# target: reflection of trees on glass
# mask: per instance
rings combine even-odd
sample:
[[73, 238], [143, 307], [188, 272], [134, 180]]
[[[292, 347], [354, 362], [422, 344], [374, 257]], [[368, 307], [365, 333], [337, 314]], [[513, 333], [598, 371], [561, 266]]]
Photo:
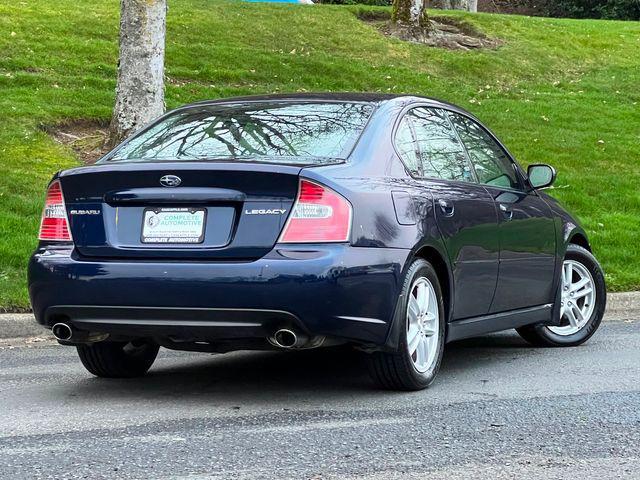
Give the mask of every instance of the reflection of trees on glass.
[[450, 118], [462, 140], [477, 173], [480, 183], [498, 186], [517, 188], [519, 185], [511, 162], [504, 151], [482, 127], [466, 117], [453, 113], [449, 113]]
[[406, 166], [413, 175], [418, 177], [423, 176], [423, 174], [421, 162], [418, 156], [418, 152], [414, 134], [413, 133], [410, 119], [410, 115], [406, 115], [402, 118], [395, 137], [395, 144], [402, 159]]
[[415, 150], [418, 154], [423, 176], [451, 180], [474, 181], [473, 175], [465, 156], [464, 150], [448, 120], [441, 111], [425, 108], [414, 108], [405, 117], [413, 132], [416, 144]]
[[212, 105], [195, 107], [176, 113], [133, 140], [118, 151], [113, 160], [139, 159], [162, 160], [186, 160], [222, 157], [318, 157], [344, 158], [348, 154], [364, 127], [373, 109], [370, 104], [346, 103], [250, 103], [227, 105]]

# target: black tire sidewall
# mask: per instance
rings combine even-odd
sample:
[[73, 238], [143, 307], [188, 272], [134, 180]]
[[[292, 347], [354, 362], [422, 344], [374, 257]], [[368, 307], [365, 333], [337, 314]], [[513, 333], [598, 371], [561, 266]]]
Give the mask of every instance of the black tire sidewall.
[[[402, 316], [397, 320], [402, 321], [402, 328], [398, 348], [407, 372], [411, 377], [417, 388], [425, 388], [433, 382], [440, 368], [443, 355], [445, 339], [445, 312], [441, 287], [436, 273], [430, 263], [425, 260], [420, 259], [413, 262], [406, 275], [402, 293], [404, 298], [400, 315]], [[425, 277], [430, 281], [433, 287], [437, 298], [439, 315], [438, 346], [438, 351], [434, 362], [430, 369], [423, 373], [418, 372], [415, 368], [413, 361], [409, 355], [406, 335], [407, 321], [407, 313], [408, 303], [411, 292], [411, 288], [416, 279], [421, 277]]]
[[106, 341], [93, 344], [76, 346], [77, 351], [82, 363], [89, 372], [99, 377], [114, 378], [130, 378], [144, 375], [154, 362], [159, 350], [159, 345], [149, 342], [140, 342], [140, 346], [132, 352], [128, 352], [124, 349], [130, 342], [115, 342]]

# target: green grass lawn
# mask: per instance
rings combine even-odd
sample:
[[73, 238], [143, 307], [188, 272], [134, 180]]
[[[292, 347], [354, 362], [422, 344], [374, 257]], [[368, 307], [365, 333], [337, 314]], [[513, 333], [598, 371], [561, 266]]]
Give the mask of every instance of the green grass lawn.
[[[168, 108], [200, 99], [252, 93], [299, 91], [361, 91], [406, 92], [439, 97], [468, 108], [495, 130], [522, 163], [547, 162], [557, 166], [559, 177], [554, 194], [579, 216], [590, 234], [594, 250], [604, 265], [611, 290], [640, 289], [640, 22], [565, 20], [452, 12], [487, 34], [505, 41], [499, 49], [474, 52], [440, 50], [389, 39], [354, 15], [359, 7], [275, 5], [205, 0], [171, 0], [168, 21], [166, 68]], [[82, 118], [109, 119], [114, 99], [119, 1], [75, 0], [0, 0], [0, 307], [12, 309], [28, 307], [25, 272], [28, 255], [34, 249], [45, 185], [55, 171], [78, 164], [71, 151], [53, 142], [39, 126]]]

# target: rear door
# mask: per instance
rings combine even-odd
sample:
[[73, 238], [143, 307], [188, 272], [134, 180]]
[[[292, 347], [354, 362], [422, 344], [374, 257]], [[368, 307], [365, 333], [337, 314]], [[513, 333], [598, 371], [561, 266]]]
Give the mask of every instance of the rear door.
[[299, 166], [242, 163], [192, 162], [169, 162], [96, 165], [63, 172], [60, 178], [70, 223], [70, 228], [77, 251], [81, 256], [109, 258], [162, 258], [229, 259], [248, 260], [261, 257], [271, 250], [278, 238], [297, 194]]
[[500, 225], [500, 266], [498, 283], [494, 300], [491, 307], [491, 313], [542, 305], [553, 301], [553, 282], [555, 266], [556, 246], [555, 226], [551, 209], [544, 200], [533, 191], [527, 192], [515, 164], [507, 152], [491, 134], [475, 121], [457, 113], [449, 112], [449, 116], [466, 148], [475, 170], [479, 181], [487, 190], [496, 203]]
[[[454, 305], [453, 320], [483, 315], [488, 312], [495, 291], [498, 273], [499, 242], [497, 233], [498, 223], [494, 201], [485, 188], [477, 184], [472, 170], [459, 139], [443, 111], [431, 108], [419, 107], [408, 111], [404, 116], [396, 135], [396, 143], [401, 154], [414, 176], [418, 177], [433, 195], [437, 224], [443, 237], [453, 272], [454, 284]], [[406, 141], [410, 138], [414, 139], [416, 147], [411, 147]], [[398, 145], [400, 139], [403, 146]]]

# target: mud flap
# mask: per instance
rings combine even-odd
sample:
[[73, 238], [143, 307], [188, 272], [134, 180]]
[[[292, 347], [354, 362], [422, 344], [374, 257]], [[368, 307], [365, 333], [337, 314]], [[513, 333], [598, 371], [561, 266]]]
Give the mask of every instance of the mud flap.
[[548, 321], [541, 323], [549, 326], [560, 326], [561, 324], [560, 312], [561, 306], [562, 297], [561, 295], [560, 280], [558, 279], [556, 287], [556, 294], [555, 299], [551, 313], [551, 317]]
[[404, 301], [404, 296], [402, 293], [398, 298], [395, 308], [394, 314], [391, 327], [390, 327], [386, 342], [379, 350], [393, 352], [398, 351], [400, 340], [400, 336], [403, 332], [404, 326], [404, 317], [402, 313]]

